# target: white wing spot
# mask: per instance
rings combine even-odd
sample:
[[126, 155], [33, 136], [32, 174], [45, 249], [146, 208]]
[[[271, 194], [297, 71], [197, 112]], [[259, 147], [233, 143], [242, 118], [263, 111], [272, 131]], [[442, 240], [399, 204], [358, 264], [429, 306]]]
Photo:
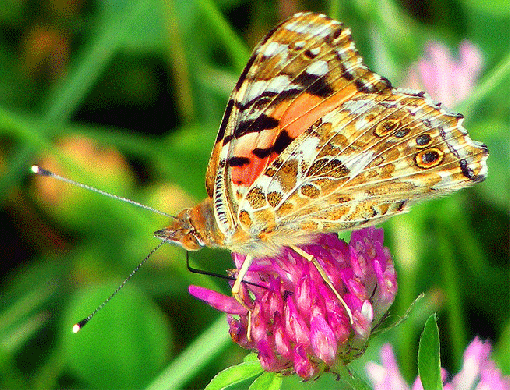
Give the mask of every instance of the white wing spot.
[[329, 70], [327, 61], [322, 60], [318, 60], [320, 61], [316, 61], [311, 64], [306, 68], [306, 72], [309, 74], [317, 75], [318, 76], [322, 76], [327, 74]]
[[325, 38], [330, 35], [332, 31], [330, 27], [321, 25], [320, 27], [314, 27], [309, 29], [309, 33], [316, 37]]
[[348, 176], [352, 179], [362, 172], [368, 164], [372, 161], [374, 156], [374, 152], [364, 152], [354, 157], [342, 162], [345, 166], [350, 171]]
[[296, 87], [291, 84], [290, 78], [286, 75], [281, 75], [268, 81], [264, 80], [260, 80], [252, 82], [249, 86], [249, 88], [243, 98], [242, 103], [243, 104], [250, 102], [263, 94], [264, 91], [270, 92], [279, 93], [288, 89]]
[[353, 115], [359, 115], [364, 113], [371, 109], [377, 105], [377, 102], [373, 100], [365, 99], [361, 99], [357, 100], [349, 100], [344, 103], [344, 109], [349, 110], [352, 114]]
[[263, 52], [263, 56], [267, 57], [271, 57], [281, 53], [283, 53], [287, 52], [288, 48], [288, 46], [287, 45], [279, 44], [278, 42], [274, 41], [270, 42], [264, 50]]
[[347, 46], [345, 46], [336, 50], [337, 55], [340, 60], [346, 60], [347, 58], [345, 57], [346, 53], [354, 51], [354, 46], [351, 41], [351, 43]]
[[319, 138], [311, 137], [305, 139], [301, 144], [297, 152], [301, 155], [303, 161], [308, 165], [310, 165], [317, 155], [317, 147], [319, 142]]
[[294, 43], [294, 47], [297, 49], [301, 49], [305, 47], [306, 43], [305, 41], [297, 41]]
[[310, 53], [314, 56], [316, 56], [321, 53], [319, 52], [321, 51], [320, 47], [318, 47], [310, 49]]
[[288, 75], [280, 75], [280, 76], [272, 78], [267, 86], [267, 90], [265, 91], [278, 93], [286, 90], [290, 87], [292, 87], [291, 81]]
[[290, 23], [285, 26], [285, 29], [298, 33], [305, 33], [308, 28], [308, 25], [303, 23], [302, 21], [295, 21]]
[[285, 26], [285, 29], [299, 34], [309, 34], [318, 37], [326, 38], [331, 32], [331, 28], [327, 25], [315, 25], [308, 23], [304, 23], [299, 20], [290, 23]]

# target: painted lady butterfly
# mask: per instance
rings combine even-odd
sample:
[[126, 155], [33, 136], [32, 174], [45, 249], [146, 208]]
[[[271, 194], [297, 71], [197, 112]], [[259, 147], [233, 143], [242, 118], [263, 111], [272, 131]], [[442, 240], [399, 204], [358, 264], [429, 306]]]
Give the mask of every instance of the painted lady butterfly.
[[357, 53], [348, 28], [324, 15], [300, 13], [277, 26], [255, 48], [229, 99], [207, 170], [206, 183], [208, 198], [193, 208], [182, 211], [168, 227], [154, 233], [165, 241], [181, 244], [186, 250], [197, 250], [204, 246], [225, 248], [248, 255], [233, 287], [234, 296], [239, 293], [239, 286], [253, 258], [275, 255], [286, 245], [301, 253], [297, 246], [312, 241], [314, 235], [373, 225], [408, 210], [410, 205], [422, 199], [440, 196], [484, 180], [487, 174], [488, 147], [471, 139], [462, 125], [463, 116], [446, 111], [423, 92], [394, 89], [388, 80], [370, 71]]

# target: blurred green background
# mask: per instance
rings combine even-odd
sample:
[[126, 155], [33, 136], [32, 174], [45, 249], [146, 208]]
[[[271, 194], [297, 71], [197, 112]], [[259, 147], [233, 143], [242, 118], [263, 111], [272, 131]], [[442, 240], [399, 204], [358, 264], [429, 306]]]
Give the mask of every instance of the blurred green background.
[[[362, 377], [367, 360], [377, 360], [379, 347], [385, 342], [393, 343], [407, 381], [415, 378], [417, 342], [425, 320], [433, 311], [439, 313], [442, 363], [450, 372], [457, 372], [465, 346], [477, 335], [493, 342], [499, 368], [510, 375], [510, 276], [509, 272], [510, 136], [510, 6], [506, 0], [343, 1], [133, 0], [2, 0], [0, 6], [0, 182], [2, 239], [0, 243], [0, 388], [203, 388], [218, 370], [240, 362], [247, 353], [230, 341], [224, 316], [189, 296], [186, 289], [191, 283], [230, 293], [225, 281], [188, 273], [183, 250], [167, 246], [160, 249], [130, 282], [78, 335], [71, 334], [71, 326], [95, 309], [158, 243], [151, 233], [167, 224], [166, 218], [108, 198], [28, 173], [34, 162], [69, 177], [174, 214], [205, 197], [204, 176], [207, 162], [227, 98], [255, 43], [278, 22], [301, 10], [324, 12], [350, 26], [359, 51], [372, 69], [388, 77], [399, 87], [410, 65], [419, 59], [428, 40], [436, 39], [456, 52], [460, 41], [468, 39], [479, 47], [485, 60], [482, 75], [472, 94], [461, 106], [471, 137], [489, 145], [489, 178], [483, 183], [446, 198], [427, 202], [384, 224], [386, 241], [398, 269], [399, 293], [391, 312], [393, 320], [404, 314], [420, 292], [426, 293], [404, 324], [375, 338], [365, 356], [351, 366]], [[192, 254], [192, 265], [215, 273], [233, 267], [228, 252], [206, 249]], [[301, 384], [294, 378], [285, 379], [283, 388], [324, 388], [335, 385], [334, 376], [326, 374], [316, 383]]]

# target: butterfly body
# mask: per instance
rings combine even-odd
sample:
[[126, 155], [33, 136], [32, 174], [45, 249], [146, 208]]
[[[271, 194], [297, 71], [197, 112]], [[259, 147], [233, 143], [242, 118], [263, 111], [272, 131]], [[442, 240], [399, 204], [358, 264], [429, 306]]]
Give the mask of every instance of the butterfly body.
[[249, 254], [255, 257], [269, 256], [278, 254], [283, 246], [304, 244], [311, 241], [316, 233], [304, 231], [295, 233], [289, 237], [287, 234], [279, 234], [269, 227], [255, 234], [241, 229], [236, 230], [233, 234], [226, 236], [220, 232], [214, 216], [212, 198], [207, 198], [202, 202], [190, 209], [183, 210], [168, 227], [155, 232], [155, 236], [167, 241], [177, 244], [188, 251], [196, 251], [205, 246], [212, 248], [216, 247], [228, 249], [235, 253]]
[[388, 80], [370, 71], [363, 63], [355, 48], [348, 28], [323, 15], [301, 13], [280, 24], [257, 45], [231, 96], [221, 124], [206, 174], [207, 199], [192, 209], [183, 211], [170, 226], [155, 233], [162, 239], [180, 244], [187, 250], [196, 250], [203, 246], [225, 248], [254, 258], [275, 255], [285, 246], [292, 247], [310, 242], [317, 234], [354, 229], [376, 224], [408, 210], [410, 205], [420, 200], [441, 196], [484, 180], [487, 174], [487, 146], [471, 140], [462, 124], [462, 115], [448, 112], [424, 93], [393, 88]]

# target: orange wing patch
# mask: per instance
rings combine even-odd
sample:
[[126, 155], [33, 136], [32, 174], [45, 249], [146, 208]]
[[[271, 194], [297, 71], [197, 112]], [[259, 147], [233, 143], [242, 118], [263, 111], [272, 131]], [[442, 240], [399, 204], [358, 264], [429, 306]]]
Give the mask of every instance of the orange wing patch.
[[233, 184], [242, 187], [249, 187], [292, 141], [298, 137], [313, 125], [317, 120], [338, 107], [345, 101], [350, 99], [357, 91], [356, 87], [351, 84], [327, 99], [308, 93], [303, 93], [298, 97], [292, 100], [281, 102], [274, 110], [271, 122], [278, 125], [276, 127], [246, 134], [236, 142], [232, 156], [226, 163], [231, 167], [231, 176]]

